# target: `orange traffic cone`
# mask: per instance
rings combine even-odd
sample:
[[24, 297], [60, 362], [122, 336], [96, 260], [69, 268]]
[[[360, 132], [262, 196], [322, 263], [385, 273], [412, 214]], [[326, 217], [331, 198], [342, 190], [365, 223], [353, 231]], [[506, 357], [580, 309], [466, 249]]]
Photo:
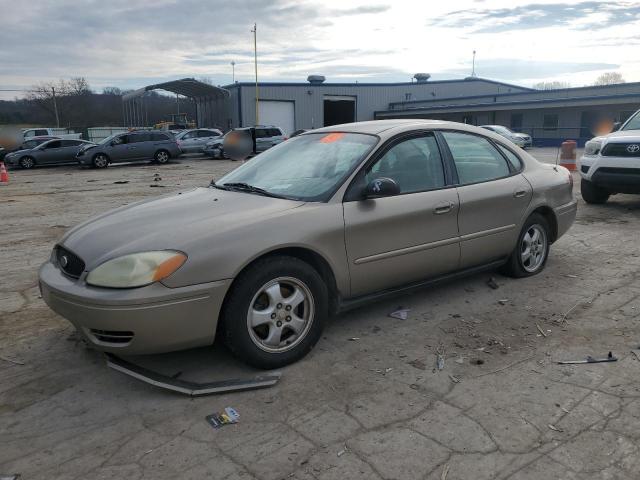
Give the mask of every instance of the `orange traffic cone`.
[[9, 183], [9, 178], [7, 170], [5, 166], [4, 162], [0, 162], [0, 185], [8, 185]]

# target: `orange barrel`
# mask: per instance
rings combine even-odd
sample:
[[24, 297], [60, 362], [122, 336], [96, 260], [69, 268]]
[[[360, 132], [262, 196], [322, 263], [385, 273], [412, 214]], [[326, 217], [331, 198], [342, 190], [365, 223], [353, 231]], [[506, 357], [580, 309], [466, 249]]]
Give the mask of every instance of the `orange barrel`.
[[571, 171], [576, 170], [576, 154], [577, 142], [573, 140], [566, 140], [561, 144], [560, 161], [560, 165], [566, 168]]

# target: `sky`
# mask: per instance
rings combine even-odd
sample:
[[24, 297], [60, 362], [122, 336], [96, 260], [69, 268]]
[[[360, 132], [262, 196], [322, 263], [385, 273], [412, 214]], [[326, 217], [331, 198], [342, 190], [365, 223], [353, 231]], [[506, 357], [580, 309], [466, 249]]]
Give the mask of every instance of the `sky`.
[[[472, 52], [476, 51], [476, 76], [529, 86], [542, 81], [563, 81], [575, 86], [588, 85], [605, 71], [619, 71], [627, 82], [640, 80], [640, 1], [578, 1], [574, 2], [499, 0], [369, 0], [225, 0], [31, 0], [27, 3], [10, 0], [0, 0], [0, 89], [27, 89], [38, 83], [83, 75], [96, 92], [107, 86], [129, 89], [177, 78], [204, 77], [221, 86], [232, 82], [232, 60], [235, 64], [236, 81], [253, 81], [253, 22], [257, 22], [259, 80], [266, 81], [305, 81], [309, 74], [324, 74], [329, 82], [359, 81], [364, 82], [408, 81], [417, 72], [431, 73], [433, 79], [463, 78], [471, 74]], [[0, 99], [10, 99], [22, 94], [14, 92], [0, 92]]]

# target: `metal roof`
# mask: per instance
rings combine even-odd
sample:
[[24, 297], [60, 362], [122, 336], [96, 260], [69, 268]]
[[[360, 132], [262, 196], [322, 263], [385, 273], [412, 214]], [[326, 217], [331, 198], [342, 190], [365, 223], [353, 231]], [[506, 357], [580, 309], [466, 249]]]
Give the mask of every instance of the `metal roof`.
[[215, 98], [226, 98], [230, 95], [228, 90], [199, 81], [193, 78], [183, 78], [185, 79], [175, 80], [147, 86], [126, 94], [122, 97], [124, 102], [143, 95], [147, 92], [153, 90], [160, 89], [168, 91], [194, 99]]

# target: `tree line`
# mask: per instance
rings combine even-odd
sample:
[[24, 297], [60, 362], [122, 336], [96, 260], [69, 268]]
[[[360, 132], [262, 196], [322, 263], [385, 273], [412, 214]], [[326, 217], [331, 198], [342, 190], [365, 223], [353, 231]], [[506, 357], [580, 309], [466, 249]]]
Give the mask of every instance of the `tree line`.
[[[100, 93], [94, 92], [84, 77], [75, 77], [68, 80], [62, 79], [56, 82], [42, 82], [28, 89], [24, 98], [19, 98], [9, 101], [0, 101], [0, 125], [38, 125], [52, 127], [56, 126], [80, 129], [103, 126], [124, 126], [122, 95], [128, 93], [116, 87], [104, 87]], [[146, 118], [149, 126], [164, 121], [170, 120], [170, 115], [178, 111], [187, 113], [190, 119], [195, 118], [195, 105], [188, 99], [181, 97], [177, 100], [175, 95], [163, 95], [154, 91], [145, 93]]]

